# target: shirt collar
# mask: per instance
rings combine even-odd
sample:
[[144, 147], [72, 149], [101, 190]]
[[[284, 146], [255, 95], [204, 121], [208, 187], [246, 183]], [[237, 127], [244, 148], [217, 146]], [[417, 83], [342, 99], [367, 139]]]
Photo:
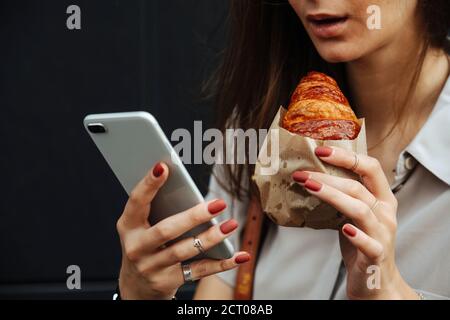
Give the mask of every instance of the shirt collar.
[[445, 85], [431, 114], [422, 128], [407, 148], [406, 151], [410, 154], [424, 167], [441, 180], [450, 185], [450, 76]]

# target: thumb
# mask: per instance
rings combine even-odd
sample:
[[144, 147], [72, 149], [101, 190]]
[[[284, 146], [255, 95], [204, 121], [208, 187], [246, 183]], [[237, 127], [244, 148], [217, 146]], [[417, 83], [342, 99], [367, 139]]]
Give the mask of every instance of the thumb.
[[155, 165], [137, 185], [130, 194], [129, 198], [124, 210], [123, 217], [127, 225], [134, 227], [139, 226], [148, 225], [148, 218], [150, 209], [150, 205], [159, 190], [165, 183], [169, 175], [169, 167], [164, 163], [160, 162]]

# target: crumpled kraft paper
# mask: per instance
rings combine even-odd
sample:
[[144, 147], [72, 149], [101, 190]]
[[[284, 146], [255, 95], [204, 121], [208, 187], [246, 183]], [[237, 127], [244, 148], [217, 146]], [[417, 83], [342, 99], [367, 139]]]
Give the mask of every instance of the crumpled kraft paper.
[[[367, 154], [365, 120], [360, 118], [361, 130], [356, 140], [316, 140], [296, 134], [290, 132], [281, 127], [281, 121], [287, 111], [281, 106], [276, 115], [258, 155], [253, 178], [259, 189], [262, 208], [274, 223], [288, 227], [307, 227], [317, 229], [338, 229], [346, 222], [346, 218], [334, 208], [307, 192], [304, 187], [293, 181], [292, 173], [299, 170], [305, 170], [325, 173], [336, 176], [358, 180], [358, 176], [351, 171], [326, 164], [317, 157], [314, 152], [317, 146], [333, 146], [351, 150], [359, 154]], [[271, 132], [274, 128], [279, 130], [279, 154], [278, 171], [274, 174], [267, 174], [267, 167], [273, 167], [273, 161], [270, 165], [267, 160], [271, 153], [271, 146], [276, 144], [272, 139]]]

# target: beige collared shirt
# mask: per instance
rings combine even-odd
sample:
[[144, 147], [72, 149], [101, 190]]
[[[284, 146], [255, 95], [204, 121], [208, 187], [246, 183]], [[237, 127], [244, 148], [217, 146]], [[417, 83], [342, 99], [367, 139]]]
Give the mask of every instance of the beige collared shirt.
[[[449, 299], [450, 295], [450, 114], [450, 78], [446, 84], [428, 120], [412, 142], [400, 156], [397, 165], [396, 180], [392, 187], [399, 202], [396, 253], [396, 261], [401, 274], [409, 285], [429, 299]], [[254, 299], [346, 299], [346, 276], [341, 263], [342, 259], [337, 232], [330, 230], [318, 230], [281, 227], [271, 224], [262, 247], [255, 274]], [[233, 200], [218, 184], [216, 178], [212, 177], [210, 183], [210, 191], [206, 199], [222, 197], [230, 206], [224, 217], [233, 217], [240, 222], [240, 229], [244, 225], [248, 202]], [[232, 287], [235, 282], [236, 270], [231, 270], [218, 276]], [[239, 231], [232, 239], [236, 248], [240, 247], [238, 238]], [[220, 177], [221, 167], [216, 165], [215, 171]]]

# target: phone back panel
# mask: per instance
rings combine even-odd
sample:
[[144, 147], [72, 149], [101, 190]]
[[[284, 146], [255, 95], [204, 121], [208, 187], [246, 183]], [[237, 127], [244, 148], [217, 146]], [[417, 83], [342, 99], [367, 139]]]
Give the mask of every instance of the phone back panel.
[[[159, 191], [152, 202], [149, 222], [153, 225], [167, 217], [192, 207], [204, 201], [203, 197], [178, 156], [174, 151], [169, 141], [153, 116], [146, 112], [129, 112], [122, 113], [91, 115], [85, 118], [84, 124], [87, 131], [122, 185], [129, 195], [134, 188], [155, 164], [161, 161], [168, 165], [170, 172], [168, 180]], [[227, 240], [207, 252], [208, 257], [219, 259], [232, 257], [233, 248], [230, 242]], [[205, 230], [217, 221], [213, 220], [212, 223], [201, 225], [180, 238], [193, 236]], [[93, 133], [89, 131], [88, 124], [98, 124], [105, 126], [106, 132], [102, 133]]]

